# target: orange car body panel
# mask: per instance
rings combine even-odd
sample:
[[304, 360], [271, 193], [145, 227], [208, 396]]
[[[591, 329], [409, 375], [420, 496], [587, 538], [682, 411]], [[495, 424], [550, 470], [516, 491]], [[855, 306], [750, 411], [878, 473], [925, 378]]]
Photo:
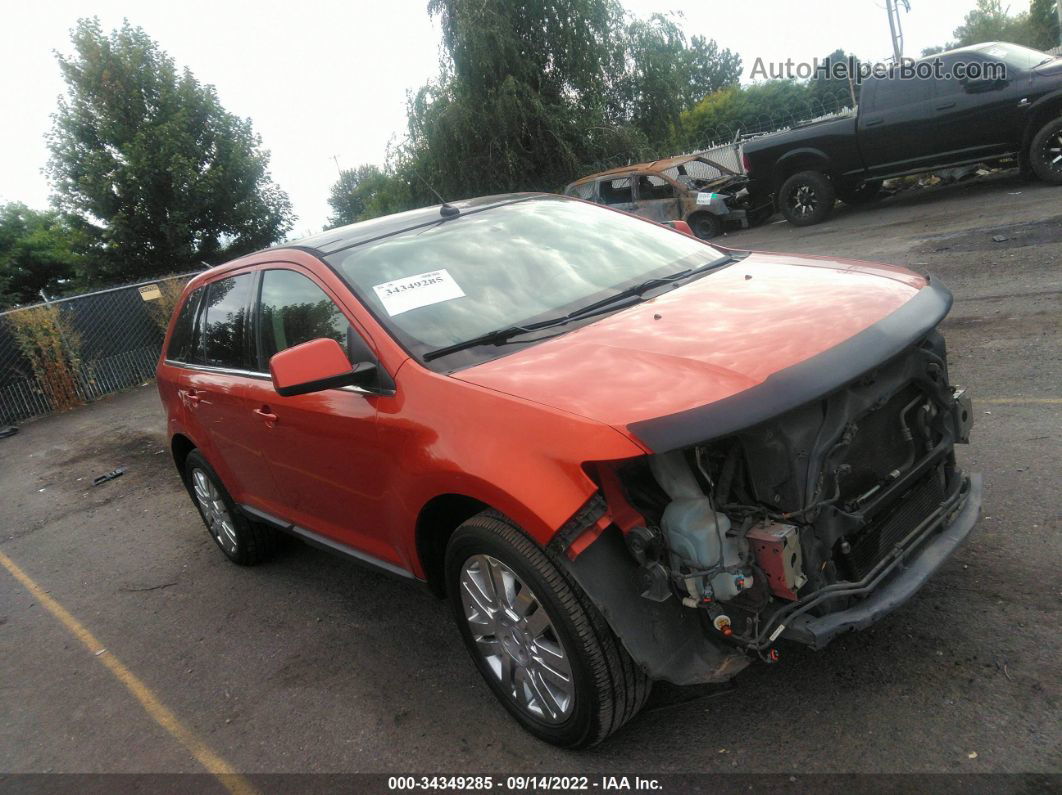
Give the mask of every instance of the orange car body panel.
[[[626, 430], [627, 424], [728, 397], [863, 330], [903, 304], [927, 282], [907, 270], [867, 264], [769, 254], [753, 255], [708, 277], [554, 339], [448, 376], [431, 370], [409, 356], [327, 266], [306, 250], [276, 249], [249, 256], [194, 277], [184, 294], [212, 280], [255, 269], [285, 267], [305, 274], [327, 291], [397, 384], [394, 395], [372, 395], [336, 389], [286, 398], [276, 394], [266, 374], [202, 372], [160, 360], [156, 375], [171, 438], [182, 435], [203, 451], [237, 502], [284, 519], [423, 579], [425, 571], [417, 556], [416, 529], [421, 510], [436, 496], [455, 494], [473, 498], [510, 516], [543, 546], [598, 490], [583, 468], [585, 462], [631, 458], [650, 451]], [[259, 413], [265, 408], [278, 419], [270, 423]]]
[[[597, 489], [580, 465], [586, 460], [616, 460], [644, 454], [645, 448], [607, 425], [436, 373], [413, 362], [329, 269], [304, 251], [281, 250], [216, 268], [192, 279], [184, 295], [207, 282], [255, 269], [281, 266], [307, 274], [328, 292], [367, 341], [397, 385], [394, 396], [365, 395], [337, 389], [286, 398], [277, 394], [267, 378], [199, 371], [160, 360], [157, 371], [159, 392], [168, 414], [168, 434], [186, 436], [210, 461], [236, 502], [284, 519], [423, 578], [424, 571], [416, 555], [415, 528], [420, 510], [433, 498], [451, 493], [474, 498], [512, 517], [542, 545]], [[278, 419], [272, 426], [254, 411], [265, 404]], [[188, 400], [189, 389], [200, 395], [194, 406]], [[167, 332], [165, 351], [173, 331], [174, 317]]]
[[712, 275], [546, 342], [458, 373], [457, 378], [504, 392], [514, 394], [619, 427], [718, 401], [762, 383], [771, 375], [833, 347], [881, 320], [907, 302], [926, 284], [925, 278], [901, 269], [770, 254], [755, 254]]

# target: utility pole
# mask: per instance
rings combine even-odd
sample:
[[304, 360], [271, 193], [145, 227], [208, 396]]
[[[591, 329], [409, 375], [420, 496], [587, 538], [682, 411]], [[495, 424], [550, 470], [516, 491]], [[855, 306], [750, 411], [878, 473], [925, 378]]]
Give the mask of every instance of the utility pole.
[[910, 9], [909, 0], [885, 0], [888, 16], [894, 56], [894, 62], [899, 64], [903, 56], [903, 35], [898, 4], [902, 4], [905, 10], [909, 13]]

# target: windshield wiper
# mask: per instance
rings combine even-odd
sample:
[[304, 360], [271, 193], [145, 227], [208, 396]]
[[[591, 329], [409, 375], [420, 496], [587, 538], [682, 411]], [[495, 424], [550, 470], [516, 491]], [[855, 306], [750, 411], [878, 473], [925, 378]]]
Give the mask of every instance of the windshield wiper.
[[499, 345], [517, 336], [563, 325], [573, 321], [611, 312], [640, 302], [643, 294], [654, 288], [698, 275], [722, 266], [738, 258], [736, 254], [727, 254], [696, 268], [688, 269], [663, 277], [654, 277], [585, 306], [566, 315], [537, 322], [497, 329], [461, 342], [435, 349], [423, 355], [424, 361], [430, 361], [469, 348], [490, 344]]
[[499, 345], [514, 337], [527, 333], [544, 330], [576, 320], [607, 313], [639, 302], [641, 297], [627, 295], [624, 302], [616, 302], [610, 297], [607, 305], [591, 305], [564, 316], [538, 322], [498, 329], [461, 342], [433, 350], [423, 355], [424, 361], [430, 361], [455, 352], [482, 345], [492, 344]]

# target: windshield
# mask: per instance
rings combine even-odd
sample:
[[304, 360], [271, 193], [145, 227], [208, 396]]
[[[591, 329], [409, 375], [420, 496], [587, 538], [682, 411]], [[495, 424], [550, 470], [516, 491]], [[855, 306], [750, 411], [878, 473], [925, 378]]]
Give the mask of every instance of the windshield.
[[[325, 259], [342, 274], [362, 301], [412, 354], [417, 356], [494, 331], [566, 314], [649, 278], [670, 275], [717, 259], [722, 252], [696, 239], [628, 215], [561, 197], [541, 196], [476, 212], [331, 254]], [[466, 351], [442, 358], [446, 368], [484, 361], [484, 354]], [[517, 338], [512, 345], [489, 352], [488, 357], [506, 353], [538, 338], [533, 334], [531, 339]]]
[[1007, 65], [1022, 70], [1029, 70], [1042, 63], [1051, 60], [1052, 56], [1046, 53], [1018, 45], [1008, 44], [994, 44], [980, 51], [989, 58], [1001, 61]]

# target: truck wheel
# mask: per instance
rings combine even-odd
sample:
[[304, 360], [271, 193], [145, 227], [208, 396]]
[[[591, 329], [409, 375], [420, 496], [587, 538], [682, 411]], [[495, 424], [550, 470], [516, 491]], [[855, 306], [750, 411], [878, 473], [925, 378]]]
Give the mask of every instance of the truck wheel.
[[1034, 137], [1029, 152], [1029, 162], [1036, 175], [1042, 180], [1051, 184], [1062, 185], [1062, 118], [1058, 118], [1046, 124]]
[[277, 531], [264, 525], [249, 521], [239, 510], [211, 466], [197, 450], [193, 450], [187, 457], [185, 464], [185, 479], [187, 487], [213, 540], [230, 561], [240, 565], [254, 565], [264, 560], [273, 553], [277, 545]]
[[652, 684], [627, 654], [598, 611], [574, 582], [570, 582], [542, 551], [507, 518], [493, 511], [485, 511], [464, 522], [450, 538], [445, 555], [445, 585], [459, 630], [476, 665], [496, 697], [523, 727], [544, 741], [563, 747], [578, 748], [596, 744], [625, 724], [642, 708]]
[[691, 215], [688, 217], [687, 221], [696, 237], [703, 240], [711, 239], [720, 235], [723, 231], [723, 225], [719, 217], [710, 213], [702, 212]]
[[791, 224], [798, 226], [808, 226], [822, 222], [831, 214], [836, 197], [835, 189], [832, 183], [823, 173], [815, 171], [804, 171], [789, 177], [783, 184], [779, 192], [779, 205], [782, 213]]
[[880, 195], [883, 184], [881, 180], [871, 180], [862, 183], [852, 188], [837, 191], [838, 198], [847, 205], [856, 206], [869, 203], [877, 199]]

